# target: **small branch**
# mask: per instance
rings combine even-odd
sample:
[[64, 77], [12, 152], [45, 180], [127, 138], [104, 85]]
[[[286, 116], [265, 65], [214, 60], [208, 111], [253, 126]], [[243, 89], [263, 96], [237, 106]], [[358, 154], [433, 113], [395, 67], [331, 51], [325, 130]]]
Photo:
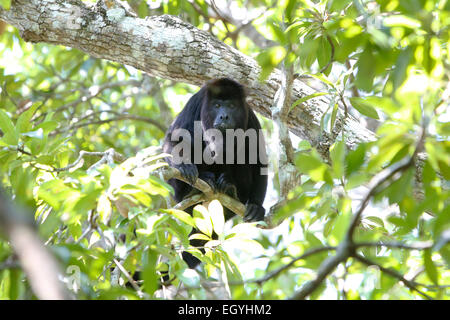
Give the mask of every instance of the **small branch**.
[[206, 201], [205, 198], [206, 197], [202, 194], [198, 194], [193, 196], [192, 196], [185, 199], [180, 202], [174, 206], [174, 209], [183, 210], [184, 210], [199, 203]]
[[264, 276], [264, 277], [247, 281], [244, 282], [247, 283], [252, 283], [261, 284], [271, 279], [276, 277], [283, 272], [288, 269], [292, 267], [297, 261], [306, 259], [307, 258], [313, 255], [327, 251], [337, 250], [336, 249], [336, 247], [330, 247], [326, 246], [328, 247], [320, 247], [309, 250], [298, 257], [292, 260], [287, 264], [277, 269], [272, 271]]
[[405, 159], [386, 169], [382, 171], [372, 178], [368, 185], [369, 189], [362, 201], [357, 211], [354, 215], [347, 233], [349, 237], [353, 236], [354, 231], [359, 223], [363, 212], [367, 206], [369, 202], [372, 197], [376, 192], [378, 188], [396, 174], [409, 168], [413, 163], [412, 158], [408, 159]]
[[[176, 206], [177, 209], [184, 209], [190, 206], [203, 201], [210, 201], [216, 199], [220, 201], [222, 205], [229, 209], [239, 216], [244, 217], [245, 213], [245, 205], [239, 201], [225, 194], [221, 193], [214, 193], [211, 187], [204, 181], [200, 179], [197, 179], [193, 187], [201, 191], [204, 194], [197, 194], [185, 199]], [[164, 167], [153, 173], [157, 176], [160, 175], [162, 179], [166, 181], [172, 178], [180, 180], [186, 183], [191, 184], [183, 178], [179, 170], [175, 168], [171, 167]]]
[[280, 142], [277, 152], [278, 156], [278, 177], [281, 197], [284, 199], [292, 188], [299, 184], [300, 180], [300, 175], [294, 163], [294, 149], [290, 138], [287, 124], [289, 111], [291, 106], [291, 93], [294, 79], [293, 74], [293, 68], [291, 65], [287, 71], [283, 66], [282, 72], [281, 83], [279, 88], [275, 95], [273, 105], [271, 109], [273, 121], [274, 134]]
[[17, 261], [11, 260], [13, 261], [9, 260], [0, 264], [0, 271], [12, 269], [17, 269], [21, 267], [19, 262]]
[[139, 87], [143, 81], [133, 80], [128, 80], [126, 81], [122, 81], [111, 83], [106, 83], [102, 85], [98, 86], [94, 85], [88, 88], [85, 88], [85, 93], [78, 99], [65, 105], [59, 107], [53, 112], [57, 113], [68, 109], [72, 107], [76, 107], [77, 105], [85, 102], [96, 97], [101, 93], [107, 89], [118, 87]]
[[355, 243], [354, 246], [355, 248], [366, 247], [380, 247], [395, 248], [409, 250], [422, 250], [431, 249], [434, 245], [435, 244], [431, 241], [427, 241], [423, 242], [420, 242], [409, 245], [399, 242], [390, 242], [382, 243], [384, 242], [377, 243], [365, 242]]
[[402, 275], [396, 271], [389, 269], [386, 268], [381, 265], [362, 256], [358, 254], [356, 254], [352, 256], [360, 262], [369, 266], [374, 266], [378, 267], [381, 271], [397, 279], [402, 282], [410, 289], [417, 292], [426, 298], [430, 300], [434, 299], [417, 288], [415, 283], [406, 279], [403, 275]]
[[413, 154], [410, 158], [406, 158], [383, 170], [373, 177], [369, 183], [368, 186], [369, 189], [362, 201], [359, 208], [353, 217], [349, 228], [347, 232], [347, 238], [352, 241], [353, 237], [354, 231], [359, 223], [363, 212], [367, 206], [369, 202], [372, 197], [376, 192], [378, 188], [397, 174], [406, 170], [414, 165], [414, 161], [417, 155], [423, 147], [424, 140], [426, 135], [426, 128], [427, 123], [424, 121], [421, 131], [421, 135], [417, 143], [416, 148]]
[[99, 156], [103, 158], [98, 162], [89, 168], [90, 169], [96, 166], [96, 167], [106, 162], [111, 163], [112, 163], [114, 159], [119, 162], [121, 162], [125, 160], [124, 156], [123, 156], [115, 151], [115, 150], [111, 148], [103, 152], [96, 152], [80, 151], [79, 156], [73, 163], [66, 166], [67, 167], [59, 168], [54, 168], [54, 171], [57, 172], [67, 171], [73, 168], [79, 164], [84, 158], [86, 156]]
[[[215, 193], [209, 185], [201, 179], [197, 179], [194, 185], [192, 185], [186, 180], [182, 176], [178, 169], [171, 167], [164, 167], [152, 173], [154, 175], [166, 181], [173, 178], [180, 180], [201, 191], [201, 194], [196, 194], [185, 199], [178, 203], [174, 208], [176, 209], [183, 210], [198, 203], [203, 202], [211, 201], [215, 199], [219, 200], [223, 206], [227, 208], [242, 218], [244, 217], [246, 208], [244, 204], [226, 194], [220, 193]], [[259, 228], [266, 229], [271, 229], [277, 227], [282, 221], [274, 220], [275, 213], [286, 201], [281, 201], [273, 206], [265, 216], [265, 225], [258, 225]]]
[[139, 287], [136, 282], [131, 276], [128, 272], [119, 261], [115, 258], [113, 258], [113, 260], [116, 265], [125, 276], [137, 293], [140, 298], [144, 297], [144, 294]]
[[[103, 120], [98, 120], [87, 122], [81, 123], [77, 123], [67, 128], [61, 128], [56, 130], [51, 133], [51, 135], [55, 135], [72, 130], [91, 125], [99, 125], [111, 122], [125, 120], [133, 120], [142, 121], [153, 125], [163, 132], [165, 132], [167, 128], [159, 122], [151, 118], [136, 115], [128, 114], [123, 114], [115, 117]], [[109, 112], [107, 111], [101, 111], [104, 112]]]
[[[353, 98], [354, 97], [360, 97], [358, 90], [355, 85], [355, 78], [353, 74], [353, 72], [351, 72], [349, 76], [349, 80], [351, 88]], [[348, 58], [345, 62], [345, 65], [348, 70], [351, 70], [352, 68], [351, 64], [350, 63]]]
[[320, 266], [316, 276], [313, 280], [307, 282], [301, 289], [294, 293], [291, 299], [298, 300], [303, 300], [307, 297], [314, 291], [315, 291], [331, 272], [341, 263], [347, 260], [351, 254], [351, 250], [349, 245], [345, 239], [339, 246], [335, 255], [326, 259]]
[[239, 33], [243, 32], [245, 36], [252, 40], [256, 45], [262, 48], [266, 48], [277, 45], [274, 41], [266, 38], [260, 33], [256, 29], [251, 23], [256, 20], [265, 14], [266, 12], [277, 4], [275, 0], [274, 4], [254, 17], [245, 21], [241, 21], [234, 18], [230, 11], [226, 12], [222, 12], [218, 7], [214, 0], [210, 0], [210, 6], [216, 16], [211, 18], [221, 20], [228, 30], [227, 24], [231, 24], [237, 27], [233, 32], [228, 31], [229, 36], [235, 41]]

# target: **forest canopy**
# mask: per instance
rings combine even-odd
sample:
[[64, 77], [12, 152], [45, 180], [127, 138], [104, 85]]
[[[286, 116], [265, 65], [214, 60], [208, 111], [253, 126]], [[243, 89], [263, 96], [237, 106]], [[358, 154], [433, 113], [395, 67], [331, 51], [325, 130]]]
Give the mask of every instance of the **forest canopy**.
[[[450, 0], [225, 0], [127, 0], [82, 1], [78, 0], [0, 0], [0, 299], [367, 299], [450, 299], [450, 41]], [[264, 204], [266, 211], [265, 222], [243, 223], [244, 204], [196, 185], [203, 193], [175, 204], [168, 178], [180, 178], [179, 172], [168, 167], [160, 147], [169, 126], [192, 95], [208, 80], [225, 77], [233, 79], [245, 86], [248, 106], [254, 110], [266, 136], [269, 184]], [[189, 269], [181, 255], [186, 250], [203, 262], [195, 269]], [[225, 222], [223, 208], [230, 208], [238, 216]], [[190, 245], [192, 238], [207, 241], [201, 249]], [[197, 203], [192, 216], [182, 210]]]

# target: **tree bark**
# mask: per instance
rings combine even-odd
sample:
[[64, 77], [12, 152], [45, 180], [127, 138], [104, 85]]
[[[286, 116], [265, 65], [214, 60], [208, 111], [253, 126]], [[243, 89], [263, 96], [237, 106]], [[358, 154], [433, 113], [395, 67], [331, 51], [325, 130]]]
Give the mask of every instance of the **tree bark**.
[[[76, 48], [94, 57], [114, 61], [132, 66], [149, 74], [163, 78], [199, 85], [210, 79], [230, 76], [248, 87], [248, 102], [251, 107], [265, 117], [271, 118], [271, 109], [275, 94], [281, 83], [282, 73], [276, 69], [265, 82], [259, 82], [260, 68], [256, 61], [220, 41], [204, 31], [200, 30], [176, 17], [167, 15], [148, 17], [140, 20], [119, 6], [103, 9], [99, 6], [90, 6], [78, 0], [14, 0], [10, 10], [0, 9], [0, 18], [17, 27], [23, 40], [35, 43], [43, 42]], [[288, 125], [291, 132], [308, 141], [327, 159], [328, 150], [337, 135], [344, 129], [348, 147], [352, 148], [359, 143], [374, 140], [375, 136], [371, 131], [363, 127], [356, 118], [349, 115], [344, 120], [343, 113], [338, 115], [335, 127], [331, 133], [324, 132], [320, 127], [321, 118], [328, 108], [329, 102], [323, 95], [306, 101], [289, 112]], [[315, 91], [300, 80], [294, 80], [291, 101], [295, 101]]]

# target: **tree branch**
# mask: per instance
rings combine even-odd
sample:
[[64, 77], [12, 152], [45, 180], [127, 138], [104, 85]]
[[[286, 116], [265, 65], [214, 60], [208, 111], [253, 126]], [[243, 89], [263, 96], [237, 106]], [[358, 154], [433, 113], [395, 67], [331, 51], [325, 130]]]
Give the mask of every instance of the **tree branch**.
[[336, 247], [331, 247], [327, 246], [325, 247], [320, 247], [311, 249], [299, 256], [293, 259], [287, 264], [273, 271], [272, 271], [261, 278], [245, 281], [247, 283], [254, 283], [261, 284], [271, 279], [276, 277], [280, 274], [286, 270], [290, 268], [298, 261], [303, 260], [313, 255], [328, 251], [336, 250]]
[[374, 266], [378, 267], [381, 271], [397, 279], [402, 282], [410, 289], [417, 292], [426, 298], [426, 299], [433, 300], [433, 298], [423, 292], [416, 287], [415, 283], [408, 280], [402, 275], [396, 271], [392, 270], [393, 269], [388, 269], [379, 264], [364, 257], [356, 253], [353, 257], [360, 262], [369, 266]]
[[35, 230], [26, 218], [26, 214], [13, 207], [10, 201], [8, 201], [0, 189], [0, 230], [5, 233], [10, 241], [12, 246], [20, 261], [20, 265], [23, 269], [29, 281], [33, 291], [39, 299], [50, 300], [61, 300], [70, 298], [69, 294], [62, 282], [58, 279], [58, 275], [63, 275], [56, 260], [47, 249], [42, 242]]
[[[248, 87], [248, 102], [251, 107], [266, 117], [271, 118], [270, 106], [273, 102], [273, 98], [280, 85], [282, 76], [281, 71], [275, 70], [264, 83], [259, 82], [260, 68], [255, 60], [221, 42], [208, 33], [198, 29], [170, 15], [154, 16], [141, 19], [128, 16], [123, 8], [111, 8], [105, 12], [93, 6], [91, 7], [78, 0], [65, 1], [63, 5], [54, 0], [15, 0], [9, 11], [4, 10], [0, 11], [0, 18], [17, 27], [23, 39], [32, 42], [44, 42], [77, 48], [95, 57], [110, 60], [129, 65], [155, 76], [200, 85], [210, 79], [224, 77], [234, 78]], [[346, 140], [348, 147], [352, 148], [359, 143], [373, 140], [376, 135], [362, 127], [357, 119], [350, 116], [344, 121], [343, 115], [338, 115], [336, 130], [331, 134], [320, 131], [320, 120], [329, 105], [327, 100], [322, 96], [310, 99], [290, 112], [287, 124], [292, 132], [309, 141], [327, 159], [328, 150], [343, 125], [348, 136]], [[295, 101], [315, 91], [298, 79], [293, 82], [291, 101]]]
[[[111, 118], [103, 120], [96, 120], [78, 123], [78, 122], [72, 125], [67, 128], [63, 128], [57, 129], [50, 134], [55, 135], [75, 129], [78, 129], [86, 126], [93, 125], [99, 125], [111, 122], [125, 120], [133, 120], [145, 122], [153, 125], [163, 132], [165, 132], [167, 128], [159, 122], [151, 118], [147, 117], [130, 114], [121, 114]], [[109, 111], [103, 111], [101, 112], [109, 113]]]
[[343, 245], [348, 241], [344, 240], [338, 247], [335, 255], [328, 258], [323, 261], [318, 269], [316, 277], [312, 280], [303, 285], [301, 289], [296, 292], [291, 298], [295, 300], [303, 300], [307, 297], [314, 291], [315, 291], [331, 272], [341, 263], [347, 260], [351, 253], [351, 247], [347, 244]]

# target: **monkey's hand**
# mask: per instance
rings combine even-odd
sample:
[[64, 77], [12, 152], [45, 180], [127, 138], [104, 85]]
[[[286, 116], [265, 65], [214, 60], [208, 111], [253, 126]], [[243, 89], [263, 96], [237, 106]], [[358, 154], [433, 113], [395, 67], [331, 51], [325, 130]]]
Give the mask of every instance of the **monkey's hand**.
[[265, 213], [265, 209], [260, 205], [251, 203], [247, 203], [246, 205], [246, 209], [245, 213], [244, 218], [243, 217], [244, 222], [255, 222], [264, 220]]
[[197, 166], [194, 164], [180, 164], [175, 166], [175, 168], [179, 170], [183, 178], [187, 180], [191, 185], [195, 184], [199, 174]]
[[198, 178], [206, 182], [211, 188], [215, 193], [216, 191], [215, 174], [211, 172], [205, 171], [202, 172], [201, 171]]
[[238, 199], [237, 190], [236, 186], [231, 182], [228, 179], [225, 173], [222, 173], [219, 177], [216, 182], [216, 191], [219, 192], [224, 193], [231, 197], [235, 199]]

